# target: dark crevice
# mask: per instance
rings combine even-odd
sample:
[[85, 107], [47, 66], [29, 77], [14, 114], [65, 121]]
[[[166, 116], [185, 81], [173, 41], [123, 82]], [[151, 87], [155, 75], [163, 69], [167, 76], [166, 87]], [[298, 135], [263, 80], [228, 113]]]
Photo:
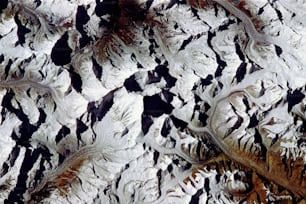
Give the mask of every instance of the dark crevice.
[[124, 85], [124, 86], [128, 91], [133, 92], [142, 91], [142, 89], [136, 80], [135, 75], [130, 76], [128, 79], [125, 80]]
[[152, 116], [146, 115], [143, 114], [142, 117], [141, 121], [142, 123], [141, 128], [142, 126], [142, 131], [144, 135], [147, 134], [150, 128], [153, 123], [153, 121]]
[[[245, 61], [245, 57], [243, 52], [242, 51], [239, 43], [235, 42], [235, 45], [236, 54], [238, 55], [240, 60], [244, 62]], [[235, 37], [235, 41], [237, 40], [237, 37]]]
[[170, 121], [168, 117], [164, 122], [161, 130], [161, 134], [163, 137], [167, 137], [169, 135], [171, 128], [170, 123], [169, 125]]
[[187, 45], [191, 42], [192, 42], [193, 38], [193, 36], [190, 36], [188, 39], [184, 40], [180, 48], [179, 47], [179, 51], [184, 50]]
[[258, 11], [257, 15], [261, 15], [264, 11], [264, 7], [260, 7]]
[[211, 74], [207, 75], [207, 77], [205, 79], [201, 78], [201, 85], [203, 86], [207, 86], [211, 84], [213, 79], [213, 76]]
[[88, 104], [87, 111], [90, 115], [91, 113], [91, 124], [94, 124], [97, 120], [99, 121], [103, 120], [102, 119], [112, 106], [114, 102], [113, 100], [114, 96], [114, 94], [116, 90], [114, 90], [110, 92], [105, 96], [104, 95], [102, 102], [99, 104], [96, 103], [98, 102], [91, 102]]
[[25, 36], [26, 34], [31, 32], [32, 31], [25, 26], [23, 25], [22, 24], [21, 20], [19, 20], [18, 16], [18, 12], [17, 15], [16, 13], [14, 19], [17, 25], [18, 29], [17, 30], [18, 42], [21, 46], [22, 45], [25, 43]]
[[206, 126], [207, 124], [207, 119], [210, 117], [205, 113], [200, 112], [198, 116], [198, 119], [201, 121], [202, 125], [202, 126]]
[[17, 146], [14, 146], [12, 149], [6, 162], [3, 163], [1, 171], [0, 177], [4, 176], [9, 170], [12, 166], [14, 166], [16, 160], [19, 154], [20, 150], [21, 149]]
[[119, 16], [119, 8], [118, 1], [110, 0], [103, 0], [101, 3], [100, 0], [96, 0], [96, 3], [95, 12], [97, 16], [102, 16], [107, 14]]
[[188, 125], [188, 123], [180, 119], [179, 119], [172, 115], [171, 117], [170, 117], [175, 127], [180, 129], [181, 131], [185, 129]]
[[5, 79], [7, 79], [7, 77], [8, 77], [11, 66], [13, 63], [13, 62], [10, 58], [6, 66], [5, 67]]
[[283, 52], [281, 47], [280, 47], [276, 45], [275, 46], [275, 50], [278, 57], [280, 57], [280, 56], [282, 53]]
[[52, 49], [51, 54], [51, 58], [55, 65], [65, 65], [69, 63], [70, 63], [72, 50], [69, 46], [68, 43], [68, 39], [69, 37], [67, 32], [65, 32], [65, 34], [57, 41]]
[[229, 19], [226, 23], [220, 26], [219, 26], [218, 30], [221, 31], [228, 30], [228, 28], [231, 24], [235, 24], [237, 22], [235, 20], [231, 19]]
[[78, 141], [81, 141], [82, 140], [81, 135], [83, 133], [88, 129], [88, 127], [84, 122], [79, 119], [76, 120], [76, 126], [77, 124], [76, 129], [76, 133]]
[[238, 118], [234, 125], [228, 129], [224, 136], [224, 138], [228, 137], [228, 136], [241, 126], [241, 125], [243, 122], [243, 118], [238, 115], [237, 114]]
[[168, 70], [167, 65], [158, 65], [155, 69], [155, 70], [158, 75], [163, 77], [167, 83], [167, 87], [170, 88], [174, 86], [177, 80], [177, 79], [171, 76], [169, 72], [169, 68]]
[[236, 72], [235, 78], [236, 77], [238, 83], [242, 81], [244, 78], [246, 74], [246, 70], [247, 64], [248, 63], [242, 62], [238, 68]]
[[248, 127], [248, 128], [252, 128], [256, 127], [259, 123], [258, 118], [257, 120], [256, 114], [254, 114], [250, 117], [250, 121]]
[[305, 94], [298, 90], [295, 90], [291, 93], [289, 90], [287, 94], [288, 108], [288, 112], [290, 112], [293, 106], [299, 103], [304, 99], [305, 95]]
[[145, 96], [143, 100], [144, 100], [144, 114], [146, 115], [150, 115], [154, 117], [158, 117], [165, 113], [166, 114], [170, 114], [174, 108], [172, 105], [162, 100], [160, 95], [158, 94], [151, 96]]
[[7, 8], [8, 4], [8, 0], [1, 0], [0, 3], [0, 14], [1, 14], [3, 10]]
[[67, 126], [63, 125], [62, 127], [58, 132], [55, 138], [55, 140], [57, 144], [64, 138], [69, 134], [70, 134], [70, 130]]
[[34, 0], [34, 1], [36, 4], [36, 8], [40, 6], [42, 2], [40, 1], [42, 0]]
[[101, 80], [102, 75], [103, 71], [102, 67], [93, 57], [92, 59], [93, 64], [92, 68], [95, 75], [98, 80]]
[[83, 6], [78, 6], [77, 12], [76, 15], [76, 28], [80, 33], [82, 37], [80, 39], [80, 46], [81, 48], [87, 45], [91, 42], [92, 39], [86, 34], [86, 31], [85, 31], [83, 26], [87, 23], [90, 19], [89, 15], [88, 15], [85, 7]]
[[71, 79], [71, 84], [74, 89], [78, 92], [81, 93], [82, 91], [82, 80], [80, 75], [71, 67], [69, 70], [69, 74]]
[[153, 156], [154, 165], [156, 165], [157, 164], [160, 153], [158, 151], [154, 151]]

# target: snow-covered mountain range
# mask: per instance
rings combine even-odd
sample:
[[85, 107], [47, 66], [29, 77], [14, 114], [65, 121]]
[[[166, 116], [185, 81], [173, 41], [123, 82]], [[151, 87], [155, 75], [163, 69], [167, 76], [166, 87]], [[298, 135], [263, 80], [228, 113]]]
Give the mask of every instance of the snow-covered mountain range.
[[159, 203], [291, 203], [306, 202], [306, 134], [306, 0], [298, 0], [121, 0], [0, 0], [0, 203], [7, 203]]

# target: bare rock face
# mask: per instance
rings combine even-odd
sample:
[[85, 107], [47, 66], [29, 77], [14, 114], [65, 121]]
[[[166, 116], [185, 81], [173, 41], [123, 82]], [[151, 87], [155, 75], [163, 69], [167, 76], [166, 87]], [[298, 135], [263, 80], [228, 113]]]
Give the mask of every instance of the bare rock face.
[[242, 1], [226, 0], [168, 0], [55, 0], [21, 1], [0, 1], [0, 203], [206, 203], [304, 203], [306, 195], [306, 89], [306, 12], [306, 2], [302, 0], [281, 0], [269, 1], [247, 0]]

